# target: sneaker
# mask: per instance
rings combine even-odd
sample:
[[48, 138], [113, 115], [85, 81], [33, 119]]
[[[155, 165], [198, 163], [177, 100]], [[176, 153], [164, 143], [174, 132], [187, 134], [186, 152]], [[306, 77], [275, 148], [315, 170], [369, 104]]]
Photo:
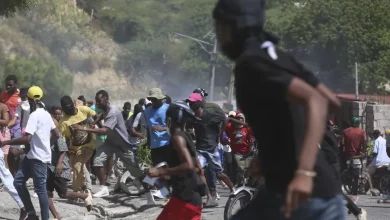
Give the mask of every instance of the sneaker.
[[32, 196], [32, 197], [37, 198], [38, 198], [37, 192], [36, 194], [35, 192]]
[[146, 193], [147, 205], [156, 205], [156, 203], [153, 196], [151, 192], [147, 192], [149, 193]]
[[215, 198], [211, 198], [211, 199], [207, 201], [207, 202], [203, 204], [203, 208], [210, 208], [217, 207], [219, 205]]
[[84, 202], [89, 213], [92, 209], [92, 206], [93, 202], [92, 195], [90, 190], [86, 190], [87, 194], [88, 192], [88, 196], [85, 200], [84, 198]]
[[109, 196], [109, 190], [107, 186], [101, 186], [100, 190], [98, 192], [94, 194], [93, 195], [94, 198], [99, 198]]
[[361, 213], [358, 215], [356, 217], [357, 220], [367, 220], [367, 214], [366, 210], [365, 210], [361, 208]]
[[380, 195], [380, 191], [377, 189], [373, 189], [371, 190], [370, 191], [372, 196], [379, 196]]
[[20, 214], [19, 220], [26, 220], [28, 217], [28, 213], [23, 209], [21, 209]]
[[218, 192], [216, 192], [216, 199], [219, 200], [220, 200], [220, 196]]

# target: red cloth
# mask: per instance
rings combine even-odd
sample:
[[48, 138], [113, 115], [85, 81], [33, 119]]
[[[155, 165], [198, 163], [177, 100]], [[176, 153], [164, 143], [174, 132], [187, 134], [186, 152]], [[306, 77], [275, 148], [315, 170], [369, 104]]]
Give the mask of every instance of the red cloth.
[[10, 95], [7, 91], [2, 92], [0, 96], [1, 102], [7, 105], [9, 109], [10, 116], [10, 120], [13, 118], [16, 111], [16, 108], [20, 105], [21, 101], [21, 99], [19, 96], [19, 91], [18, 89], [15, 93]]
[[237, 128], [234, 124], [230, 123], [226, 128], [225, 131], [230, 140], [230, 146], [233, 154], [245, 154], [250, 152], [250, 146], [254, 139], [251, 129], [247, 127]]
[[201, 216], [202, 208], [201, 206], [195, 206], [191, 204], [174, 197], [171, 197], [169, 201], [165, 206], [163, 210], [157, 218], [156, 220], [201, 220]]
[[344, 149], [346, 156], [360, 156], [363, 151], [363, 146], [365, 142], [366, 138], [366, 133], [364, 130], [357, 127], [352, 127], [345, 129], [343, 132], [342, 141], [344, 144]]

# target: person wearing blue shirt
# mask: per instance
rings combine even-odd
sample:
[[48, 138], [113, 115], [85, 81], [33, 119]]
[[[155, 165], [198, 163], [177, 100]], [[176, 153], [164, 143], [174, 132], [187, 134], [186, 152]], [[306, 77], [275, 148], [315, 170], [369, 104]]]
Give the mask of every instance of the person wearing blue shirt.
[[147, 99], [151, 101], [152, 105], [148, 107], [144, 111], [148, 127], [149, 136], [148, 134], [151, 151], [151, 156], [153, 165], [156, 165], [162, 162], [167, 161], [171, 152], [171, 149], [169, 141], [170, 140], [170, 136], [167, 130], [166, 119], [166, 112], [169, 106], [168, 104], [164, 103], [165, 95], [163, 95], [161, 89], [157, 88], [152, 88], [149, 92]]

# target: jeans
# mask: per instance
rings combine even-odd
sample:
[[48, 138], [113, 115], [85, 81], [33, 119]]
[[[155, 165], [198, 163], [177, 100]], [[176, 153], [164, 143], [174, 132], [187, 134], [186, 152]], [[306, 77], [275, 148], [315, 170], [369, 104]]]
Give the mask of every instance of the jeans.
[[[284, 216], [284, 207], [285, 197], [262, 189], [255, 198], [244, 208], [231, 218], [231, 220], [253, 220], [257, 219], [278, 220], [287, 220]], [[314, 197], [309, 201], [302, 203], [297, 209], [292, 212], [292, 216], [288, 220], [346, 220], [346, 214], [344, 209], [343, 198], [342, 194], [328, 198], [318, 198]]]
[[206, 169], [205, 176], [207, 183], [207, 185], [210, 190], [211, 191], [215, 191], [216, 187], [216, 173], [208, 166]]
[[49, 205], [48, 196], [46, 188], [47, 174], [48, 168], [48, 164], [44, 163], [41, 161], [33, 159], [28, 159], [26, 156], [23, 160], [15, 177], [14, 181], [14, 185], [22, 201], [25, 206], [25, 208], [29, 215], [35, 214], [35, 210], [32, 203], [31, 199], [30, 194], [26, 186], [26, 181], [30, 178], [34, 179], [33, 180], [35, 192], [37, 193], [41, 210], [41, 220], [49, 220]]

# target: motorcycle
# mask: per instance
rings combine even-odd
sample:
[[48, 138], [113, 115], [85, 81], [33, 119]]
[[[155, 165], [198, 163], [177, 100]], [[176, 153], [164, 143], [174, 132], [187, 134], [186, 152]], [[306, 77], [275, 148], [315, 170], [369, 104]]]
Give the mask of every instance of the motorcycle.
[[341, 174], [342, 185], [344, 189], [348, 194], [352, 194], [352, 188], [354, 184], [358, 187], [357, 188], [358, 194], [366, 194], [369, 189], [368, 178], [365, 172], [364, 173], [364, 168], [367, 162], [366, 156], [355, 156], [357, 157], [352, 157], [346, 161], [347, 167]]
[[[348, 194], [352, 194], [352, 186], [357, 182], [357, 186], [358, 194], [366, 194], [370, 189], [368, 180], [368, 176], [364, 169], [367, 163], [367, 156], [356, 156], [358, 157], [353, 157], [346, 161], [347, 167], [341, 174], [342, 185], [344, 189]], [[378, 167], [375, 173], [371, 178], [372, 184], [374, 188], [378, 189], [380, 193], [384, 194], [388, 194], [388, 188], [390, 181], [390, 168], [387, 164], [386, 166], [382, 166]]]
[[249, 175], [250, 168], [253, 158], [257, 156], [257, 150], [254, 150], [250, 155], [241, 159], [238, 164], [244, 172], [243, 178], [238, 188], [236, 188], [234, 192], [232, 192], [225, 206], [224, 213], [224, 220], [230, 219], [235, 213], [233, 210], [236, 203], [240, 202], [240, 209], [244, 208], [255, 196], [259, 187], [264, 184], [264, 178], [258, 179], [253, 177]]

